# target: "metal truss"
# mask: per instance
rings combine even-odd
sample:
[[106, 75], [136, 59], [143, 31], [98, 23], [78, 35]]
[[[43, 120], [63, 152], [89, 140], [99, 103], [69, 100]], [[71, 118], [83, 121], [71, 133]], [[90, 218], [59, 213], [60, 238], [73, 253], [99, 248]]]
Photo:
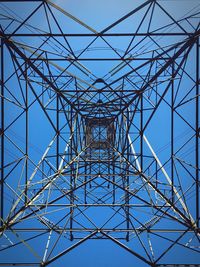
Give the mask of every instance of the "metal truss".
[[[4, 1], [0, 0], [0, 25], [1, 125], [1, 187], [0, 266], [57, 266], [69, 252], [85, 242], [109, 240], [132, 254], [134, 263], [139, 261], [140, 266], [200, 266], [199, 193], [199, 67], [200, 2], [188, 1], [188, 11], [177, 18], [170, 7], [181, 9], [181, 1], [143, 1], [126, 15], [99, 31], [86, 24], [53, 1]], [[174, 255], [186, 255], [185, 257], [174, 260]]]

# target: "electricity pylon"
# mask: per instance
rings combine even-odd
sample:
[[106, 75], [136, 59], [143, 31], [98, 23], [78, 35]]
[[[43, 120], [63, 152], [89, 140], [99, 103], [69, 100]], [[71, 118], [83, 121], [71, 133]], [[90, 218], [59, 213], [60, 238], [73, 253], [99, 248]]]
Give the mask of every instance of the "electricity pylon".
[[[99, 241], [110, 240], [132, 254], [134, 260], [138, 259], [142, 266], [199, 266], [200, 241], [199, 222], [199, 39], [200, 31], [199, 18], [200, 12], [199, 5], [193, 5], [193, 1], [188, 1], [188, 11], [177, 18], [172, 12], [172, 6], [181, 10], [181, 1], [171, 1], [167, 6], [161, 1], [143, 1], [127, 14], [100, 31], [94, 29], [51, 0], [43, 1], [0, 1], [1, 9], [0, 19], [1, 55], [0, 59], [1, 75], [1, 206], [0, 248], [1, 258], [0, 266], [53, 266], [69, 252], [78, 246], [91, 240]], [[173, 255], [187, 255], [187, 257], [175, 261]]]

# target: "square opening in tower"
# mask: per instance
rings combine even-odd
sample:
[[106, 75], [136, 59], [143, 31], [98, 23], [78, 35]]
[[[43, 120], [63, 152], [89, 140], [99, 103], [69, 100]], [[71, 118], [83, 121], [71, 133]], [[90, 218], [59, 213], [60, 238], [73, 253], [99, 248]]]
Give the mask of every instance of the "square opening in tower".
[[113, 118], [87, 118], [86, 121], [86, 145], [91, 148], [96, 149], [106, 149], [113, 145], [114, 141], [114, 122]]

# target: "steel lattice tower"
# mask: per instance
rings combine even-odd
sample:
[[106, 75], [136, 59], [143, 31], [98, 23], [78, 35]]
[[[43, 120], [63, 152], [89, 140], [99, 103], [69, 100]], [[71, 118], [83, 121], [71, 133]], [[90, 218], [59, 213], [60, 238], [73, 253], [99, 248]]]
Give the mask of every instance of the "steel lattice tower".
[[[57, 5], [53, 0], [18, 1], [0, 0], [0, 25], [1, 127], [1, 185], [0, 266], [63, 266], [66, 255], [83, 243], [97, 244], [108, 240], [129, 252], [133, 257], [133, 266], [200, 266], [199, 195], [199, 45], [200, 25], [200, 1], [133, 1], [133, 9], [128, 13], [99, 31], [68, 12], [64, 5]], [[187, 3], [187, 12], [180, 11]], [[176, 258], [175, 255], [186, 255], [182, 258]]]

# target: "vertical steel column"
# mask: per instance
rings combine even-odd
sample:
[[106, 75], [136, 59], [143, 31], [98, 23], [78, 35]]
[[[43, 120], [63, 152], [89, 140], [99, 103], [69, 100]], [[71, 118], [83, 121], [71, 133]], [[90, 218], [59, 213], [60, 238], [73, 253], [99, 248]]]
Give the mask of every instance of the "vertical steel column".
[[1, 207], [1, 220], [0, 224], [1, 226], [3, 225], [4, 213], [4, 41], [2, 37], [1, 40]]
[[174, 203], [174, 189], [173, 191], [174, 183], [174, 161], [173, 157], [174, 153], [174, 62], [172, 65], [172, 78], [171, 95], [171, 178], [172, 184], [171, 191], [172, 203]]
[[[90, 178], [91, 180], [92, 168], [92, 161], [90, 161], [89, 168], [89, 176], [87, 176], [89, 180]], [[92, 150], [93, 149], [89, 148], [89, 160], [91, 160], [92, 156]], [[92, 184], [91, 186], [91, 181], [89, 185], [91, 189]], [[87, 168], [88, 170], [88, 165], [86, 162]], [[87, 195], [87, 192], [86, 193]]]
[[[111, 175], [110, 177], [111, 169], [111, 164], [113, 164], [112, 157], [111, 156], [111, 152], [110, 148], [107, 149], [108, 157], [108, 162], [110, 159], [111, 163], [109, 161], [108, 168], [108, 175], [110, 181], [111, 179]], [[110, 182], [108, 182], [108, 188], [110, 188]]]
[[[129, 201], [129, 195], [126, 190], [126, 199], [125, 203], [127, 204], [126, 211], [127, 228], [126, 240], [127, 242], [129, 241], [129, 237], [130, 233], [129, 234], [130, 224]], [[127, 147], [127, 159], [129, 163], [130, 161], [130, 152], [131, 154], [130, 148], [128, 136], [128, 132], [126, 135], [126, 142], [125, 146]], [[130, 190], [129, 185], [129, 164], [126, 164], [126, 188], [127, 186], [128, 190]], [[129, 115], [129, 109], [127, 109], [127, 124], [129, 127], [129, 118], [130, 120]]]
[[59, 167], [59, 139], [60, 135], [59, 124], [59, 96], [57, 93], [56, 98], [56, 127], [57, 131], [56, 144], [56, 168], [58, 171]]
[[[111, 173], [112, 171], [112, 178], [113, 186], [112, 184], [113, 199], [113, 205], [115, 202], [115, 197], [116, 199], [115, 192], [116, 188], [114, 182], [115, 184], [115, 166], [117, 163], [115, 161], [115, 152], [113, 148], [111, 153], [112, 157], [111, 155], [112, 159], [112, 166], [111, 171], [112, 169]], [[117, 126], [115, 123], [113, 134], [114, 132], [114, 141], [113, 139], [114, 144], [116, 144], [116, 140], [120, 137], [117, 137], [116, 132]]]
[[87, 179], [87, 162], [88, 152], [88, 148], [85, 152], [85, 160], [84, 165], [85, 163], [84, 168], [84, 183], [85, 181], [84, 190], [84, 201], [86, 205], [87, 203], [87, 183], [86, 185]]
[[196, 50], [196, 219], [197, 227], [199, 227], [199, 206], [199, 38], [197, 39]]
[[115, 163], [116, 165], [115, 161], [114, 163], [115, 153], [113, 149], [112, 156], [112, 167], [113, 177], [112, 175], [113, 186], [112, 191], [113, 189], [113, 204], [115, 204], [115, 197], [116, 199], [115, 193], [116, 195], [115, 189], [116, 191], [115, 182]]
[[25, 131], [26, 137], [25, 136], [26, 140], [25, 142], [26, 142], [25, 154], [26, 158], [25, 173], [25, 203], [27, 203], [28, 199], [28, 195], [27, 197], [28, 191], [27, 185], [28, 183], [28, 140], [29, 136], [28, 121], [29, 118], [28, 113], [28, 84], [27, 67], [28, 67], [26, 61], [25, 63], [25, 76], [26, 82], [25, 80], [26, 86], [25, 90], [26, 104], [25, 102], [26, 110], [26, 116], [25, 114], [26, 118], [26, 123], [25, 121], [26, 127], [25, 125], [26, 129]]
[[143, 133], [144, 135], [143, 128], [143, 95], [141, 95], [140, 100], [141, 101], [140, 106], [140, 161], [141, 171], [143, 171]]
[[[70, 238], [71, 242], [73, 239], [73, 235], [72, 231], [73, 225], [73, 208], [74, 207], [70, 206]], [[73, 190], [73, 170], [74, 165], [73, 162], [70, 166], [70, 190]], [[72, 136], [73, 132], [72, 126], [73, 124], [73, 111], [71, 106], [70, 111], [70, 136]], [[70, 141], [69, 154], [69, 162], [71, 161], [73, 157], [73, 153], [72, 146], [73, 139], [72, 137]], [[70, 205], [73, 205], [74, 199], [73, 192], [71, 192], [70, 197]]]

